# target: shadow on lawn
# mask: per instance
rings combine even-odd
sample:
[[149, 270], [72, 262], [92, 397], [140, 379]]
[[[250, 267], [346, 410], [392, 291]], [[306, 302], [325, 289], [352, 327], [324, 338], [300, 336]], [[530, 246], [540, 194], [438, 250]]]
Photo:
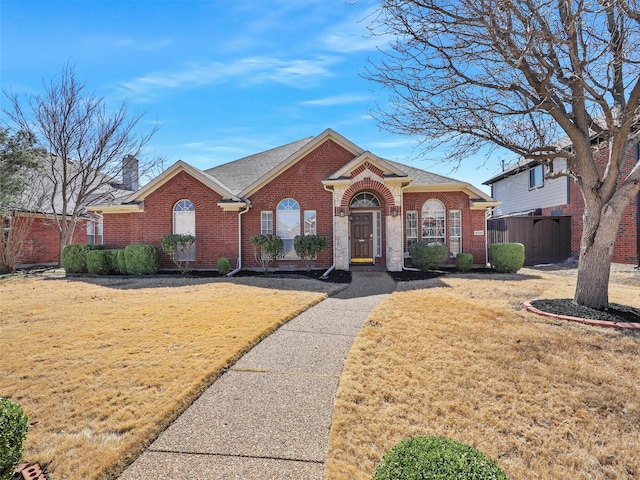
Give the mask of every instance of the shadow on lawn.
[[327, 280], [319, 280], [320, 275], [325, 271], [317, 273], [311, 272], [271, 272], [267, 275], [257, 272], [242, 272], [238, 275], [233, 277], [220, 276], [215, 272], [209, 272], [205, 274], [198, 272], [188, 275], [184, 275], [169, 273], [162, 273], [157, 275], [135, 276], [124, 276], [120, 275], [106, 276], [88, 275], [52, 276], [44, 276], [48, 280], [57, 280], [62, 279], [72, 282], [79, 282], [116, 289], [125, 290], [182, 287], [220, 283], [229, 283], [268, 289], [315, 292], [332, 294], [347, 287], [351, 280], [350, 272], [342, 272], [333, 277], [330, 275]]

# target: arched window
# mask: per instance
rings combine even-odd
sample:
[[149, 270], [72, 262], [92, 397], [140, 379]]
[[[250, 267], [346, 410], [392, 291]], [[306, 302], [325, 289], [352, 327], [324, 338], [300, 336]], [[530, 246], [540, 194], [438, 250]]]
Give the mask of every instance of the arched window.
[[[195, 228], [195, 206], [189, 199], [183, 199], [176, 203], [173, 210], [173, 234], [185, 234], [196, 235]], [[195, 261], [195, 245], [193, 245], [188, 252], [182, 251], [178, 252], [179, 260]]]
[[429, 199], [424, 204], [422, 210], [422, 240], [425, 240], [433, 242], [446, 243], [446, 229], [445, 219], [446, 212], [444, 204], [440, 201], [436, 199]]
[[350, 203], [350, 207], [354, 208], [363, 207], [380, 207], [380, 203], [377, 197], [370, 193], [366, 192], [362, 192], [354, 196]]
[[301, 227], [300, 205], [294, 199], [286, 198], [279, 202], [277, 207], [276, 230], [276, 235], [282, 239], [284, 247], [283, 259], [299, 259], [295, 251], [293, 243], [295, 235], [300, 235]]

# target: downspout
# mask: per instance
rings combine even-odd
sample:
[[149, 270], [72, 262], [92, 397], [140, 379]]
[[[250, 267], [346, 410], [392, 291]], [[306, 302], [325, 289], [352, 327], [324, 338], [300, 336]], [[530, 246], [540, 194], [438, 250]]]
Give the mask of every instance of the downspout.
[[401, 210], [403, 217], [401, 220], [403, 221], [403, 228], [401, 228], [401, 234], [402, 256], [402, 271], [419, 271], [419, 269], [412, 267], [406, 267], [405, 264], [404, 250], [405, 246], [405, 240], [406, 226], [404, 223], [406, 220], [406, 212], [404, 208], [404, 189], [408, 187], [410, 184], [401, 187]]
[[327, 191], [331, 193], [332, 199], [332, 213], [333, 225], [332, 238], [333, 262], [331, 266], [319, 277], [322, 279], [326, 279], [331, 272], [335, 269], [336, 265], [336, 257], [335, 234], [336, 229], [335, 216], [335, 200], [334, 191], [327, 188], [327, 185], [323, 185], [323, 188]]
[[231, 277], [242, 269], [242, 229], [241, 216], [249, 211], [249, 205], [246, 205], [245, 209], [239, 211], [238, 216], [238, 256], [236, 268], [232, 271], [226, 274], [227, 277]]

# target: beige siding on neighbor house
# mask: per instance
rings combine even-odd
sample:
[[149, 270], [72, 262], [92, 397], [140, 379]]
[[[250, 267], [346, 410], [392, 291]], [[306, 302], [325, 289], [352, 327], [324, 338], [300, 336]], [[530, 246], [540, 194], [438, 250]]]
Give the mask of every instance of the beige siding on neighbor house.
[[[494, 215], [504, 215], [532, 210], [538, 208], [545, 208], [568, 204], [568, 181], [567, 176], [549, 180], [545, 179], [543, 187], [529, 189], [529, 170], [525, 171], [501, 180], [493, 184], [492, 196], [503, 204], [495, 209]], [[564, 166], [564, 162], [555, 161], [554, 170], [559, 172]]]

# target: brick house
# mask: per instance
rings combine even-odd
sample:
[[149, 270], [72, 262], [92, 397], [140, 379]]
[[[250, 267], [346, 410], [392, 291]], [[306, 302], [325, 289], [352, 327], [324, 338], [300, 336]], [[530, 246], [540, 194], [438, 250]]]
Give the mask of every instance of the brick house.
[[[313, 268], [347, 270], [354, 264], [392, 271], [401, 270], [405, 264], [409, 245], [423, 238], [448, 244], [453, 256], [461, 251], [471, 253], [476, 264], [486, 264], [486, 213], [498, 203], [472, 185], [381, 158], [359, 147], [330, 128], [317, 135], [205, 170], [200, 170], [182, 161], [177, 162], [148, 184], [123, 200], [95, 203], [87, 207], [103, 220], [103, 242], [107, 248], [119, 248], [136, 243], [154, 244], [160, 248], [161, 236], [172, 233], [192, 233], [197, 238], [191, 264], [192, 269], [217, 269], [217, 258], [228, 257], [237, 268], [259, 269], [250, 238], [257, 234], [276, 234], [284, 240], [285, 252], [275, 263], [274, 269], [291, 270], [305, 268], [292, 247], [295, 235], [321, 234], [327, 237], [327, 249], [319, 254], [313, 264]], [[169, 257], [163, 253], [162, 269], [172, 269]]]
[[[584, 201], [577, 184], [568, 177], [545, 179], [545, 170], [560, 171], [566, 169], [566, 160], [557, 158], [548, 168], [533, 161], [520, 163], [489, 179], [483, 184], [491, 186], [492, 197], [503, 203], [493, 211], [493, 218], [504, 218], [513, 216], [534, 215], [542, 217], [570, 216], [570, 232], [571, 256], [575, 259], [579, 258], [582, 229], [582, 217], [584, 209]], [[640, 194], [626, 208], [616, 236], [613, 258], [613, 263], [640, 264]], [[626, 161], [622, 170], [623, 175], [628, 175], [640, 159], [640, 144], [634, 143], [627, 151]], [[599, 148], [594, 154], [594, 160], [602, 175], [608, 160], [608, 148]], [[600, 146], [595, 143], [594, 148]]]
[[[25, 268], [33, 266], [52, 266], [60, 264], [60, 238], [57, 222], [63, 215], [70, 219], [70, 213], [75, 207], [74, 199], [69, 198], [66, 207], [68, 211], [64, 212], [60, 182], [56, 187], [48, 174], [37, 173], [30, 181], [30, 190], [24, 194], [29, 198], [26, 209], [18, 214], [15, 227], [19, 229], [21, 223], [28, 229], [26, 240], [21, 249], [18, 268]], [[129, 196], [137, 187], [137, 176], [131, 174], [131, 169], [137, 170], [137, 159], [128, 156], [123, 159], [124, 169], [124, 183], [119, 183], [103, 174], [96, 177], [100, 184], [89, 197], [89, 201], [113, 202], [120, 198]], [[102, 218], [81, 207], [73, 233], [72, 242], [78, 244], [91, 243], [102, 244]], [[63, 165], [53, 155], [44, 162], [52, 170], [60, 171]], [[70, 160], [67, 165], [70, 172], [69, 178], [74, 178], [73, 170], [78, 164]], [[67, 189], [70, 193], [76, 191], [80, 186], [71, 181]], [[54, 196], [51, 192], [57, 192]]]

